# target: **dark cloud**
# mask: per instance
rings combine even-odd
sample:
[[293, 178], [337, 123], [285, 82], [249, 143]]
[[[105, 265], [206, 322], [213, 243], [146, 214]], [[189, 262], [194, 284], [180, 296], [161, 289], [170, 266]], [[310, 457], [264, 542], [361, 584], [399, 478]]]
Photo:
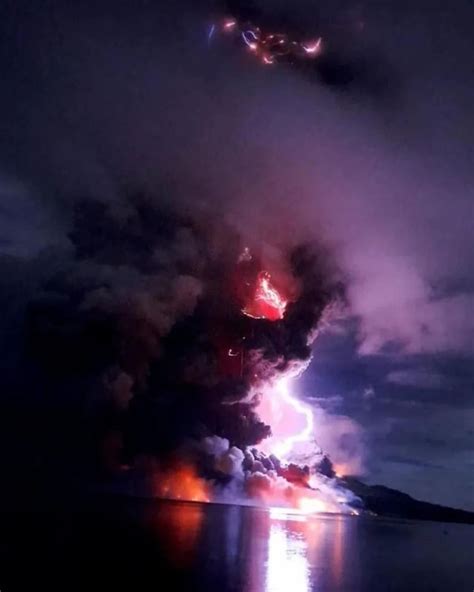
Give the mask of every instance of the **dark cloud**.
[[[210, 261], [199, 236], [186, 225], [170, 239], [152, 207], [147, 222], [127, 197], [143, 189], [180, 220], [208, 215], [247, 241], [264, 243], [266, 260], [280, 262], [299, 243], [314, 240], [329, 242], [345, 281], [350, 330], [343, 324], [335, 345], [323, 340], [307, 380], [309, 392], [321, 398], [337, 395], [331, 411], [358, 419], [369, 433], [380, 479], [394, 486], [421, 488], [422, 478], [382, 463], [376, 444], [388, 442], [419, 459], [415, 427], [429, 411], [438, 420], [429, 427], [446, 441], [443, 483], [450, 483], [450, 471], [464, 480], [467, 452], [458, 455], [456, 439], [470, 421], [474, 332], [472, 321], [472, 88], [472, 5], [462, 1], [454, 11], [437, 2], [366, 3], [357, 11], [349, 4], [260, 2], [248, 8], [254, 15], [296, 30], [305, 24], [327, 36], [330, 49], [314, 73], [284, 67], [264, 71], [237, 48], [206, 42], [210, 18], [230, 8], [221, 4], [123, 2], [119, 5], [82, 2], [76, 6], [57, 0], [37, 7], [22, 1], [2, 7], [0, 17], [0, 62], [5, 90], [0, 100], [0, 155], [2, 168], [0, 226], [2, 258], [2, 300], [5, 306], [3, 376], [10, 381], [24, 335], [24, 312], [34, 295], [35, 307], [30, 312], [36, 336], [30, 344], [44, 363], [71, 371], [96, 375], [94, 364], [108, 367], [100, 383], [112, 399], [127, 402], [145, 377], [164, 340], [181, 328], [177, 320], [195, 307], [209, 278], [201, 276]], [[279, 348], [290, 343], [303, 358], [310, 352], [292, 333], [268, 328], [258, 338]], [[197, 381], [209, 363], [201, 343], [191, 374]], [[72, 401], [91, 386], [85, 378], [70, 384]], [[305, 302], [293, 315], [297, 324], [311, 321]], [[420, 445], [433, 465], [440, 451], [427, 441]], [[163, 290], [177, 296], [169, 306], [154, 307]], [[93, 198], [93, 203], [74, 214], [78, 197]], [[397, 440], [394, 426], [399, 421], [411, 427]], [[113, 205], [113, 220], [106, 217], [100, 202]], [[110, 321], [125, 309], [127, 319], [119, 326]], [[149, 275], [157, 266], [163, 274], [157, 284]], [[50, 348], [41, 352], [44, 335], [51, 335]], [[352, 24], [363, 21], [361, 33], [353, 34]], [[93, 339], [84, 328], [91, 326], [101, 339]], [[39, 368], [27, 368], [33, 384]], [[52, 389], [48, 396], [61, 401], [64, 396]], [[370, 387], [375, 396], [363, 398]]]
[[[88, 200], [76, 202], [69, 234], [70, 248], [61, 254], [51, 248], [48, 255], [49, 266], [41, 262], [42, 255], [33, 263], [42, 271], [25, 294], [16, 322], [21, 321], [21, 331], [16, 339], [19, 354], [8, 362], [10, 375], [11, 412], [23, 418], [40, 413], [40, 422], [22, 435], [26, 447], [36, 447], [38, 467], [52, 471], [54, 480], [101, 471], [101, 455], [106, 449], [107, 467], [136, 462], [145, 454], [167, 461], [191, 442], [213, 437], [225, 438], [228, 446], [244, 447], [257, 444], [269, 435], [271, 428], [258, 417], [256, 409], [261, 384], [307, 362], [312, 354], [308, 341], [336, 292], [327, 257], [314, 246], [304, 245], [282, 254], [298, 296], [280, 321], [252, 318], [241, 313], [249, 298], [247, 284], [256, 282], [262, 264], [257, 257], [238, 261], [244, 247], [239, 234], [208, 210], [204, 212], [166, 208], [161, 200], [135, 195], [114, 204]], [[111, 441], [117, 458], [112, 463]], [[12, 351], [13, 342], [3, 344]]]

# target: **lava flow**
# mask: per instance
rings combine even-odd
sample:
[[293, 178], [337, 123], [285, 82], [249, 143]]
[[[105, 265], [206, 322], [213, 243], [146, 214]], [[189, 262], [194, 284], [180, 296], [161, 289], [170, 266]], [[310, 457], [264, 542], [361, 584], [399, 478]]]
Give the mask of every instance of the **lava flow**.
[[271, 277], [268, 272], [264, 271], [258, 275], [256, 285], [255, 294], [251, 300], [242, 311], [246, 316], [256, 319], [266, 319], [272, 321], [278, 320], [283, 318], [287, 305], [287, 301], [277, 290], [271, 283]]

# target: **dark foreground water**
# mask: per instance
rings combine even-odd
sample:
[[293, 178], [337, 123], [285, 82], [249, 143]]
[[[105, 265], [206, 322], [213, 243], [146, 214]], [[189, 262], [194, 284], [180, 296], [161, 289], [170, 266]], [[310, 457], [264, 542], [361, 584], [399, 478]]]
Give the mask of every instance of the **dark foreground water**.
[[176, 591], [315, 592], [362, 592], [409, 591], [471, 592], [474, 588], [474, 527], [462, 525], [395, 521], [359, 517], [325, 516], [303, 520], [275, 511], [271, 512], [245, 507], [162, 502], [150, 502], [110, 499], [87, 504], [49, 510], [3, 514], [0, 529], [0, 592], [48, 590], [82, 590]]

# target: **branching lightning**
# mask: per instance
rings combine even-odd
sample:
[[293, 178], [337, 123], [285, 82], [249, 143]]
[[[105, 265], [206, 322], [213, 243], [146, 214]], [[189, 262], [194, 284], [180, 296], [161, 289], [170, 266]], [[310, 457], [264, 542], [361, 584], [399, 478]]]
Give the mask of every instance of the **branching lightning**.
[[240, 23], [236, 18], [230, 17], [217, 24], [213, 24], [211, 28], [213, 34], [218, 31], [239, 41], [246, 47], [248, 51], [257, 57], [263, 65], [271, 65], [280, 62], [290, 63], [315, 59], [322, 52], [322, 38], [310, 39], [296, 39], [285, 33], [265, 31], [251, 23]]
[[275, 444], [273, 451], [275, 455], [283, 460], [288, 460], [288, 456], [295, 445], [300, 442], [306, 442], [310, 440], [312, 436], [314, 428], [314, 421], [313, 414], [310, 408], [291, 394], [287, 377], [283, 377], [279, 381], [274, 389], [274, 395], [278, 396], [283, 403], [290, 406], [298, 414], [304, 417], [304, 427], [299, 431], [292, 435], [282, 439]]

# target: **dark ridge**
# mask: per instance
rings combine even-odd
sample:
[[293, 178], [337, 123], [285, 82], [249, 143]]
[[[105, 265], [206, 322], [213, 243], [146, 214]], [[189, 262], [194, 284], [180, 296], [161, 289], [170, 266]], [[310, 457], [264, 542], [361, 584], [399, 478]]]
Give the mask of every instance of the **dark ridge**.
[[353, 477], [346, 477], [341, 480], [343, 485], [349, 489], [362, 500], [365, 509], [380, 516], [405, 519], [474, 524], [474, 512], [457, 509], [421, 501], [413, 498], [407, 494], [381, 485], [367, 485]]

